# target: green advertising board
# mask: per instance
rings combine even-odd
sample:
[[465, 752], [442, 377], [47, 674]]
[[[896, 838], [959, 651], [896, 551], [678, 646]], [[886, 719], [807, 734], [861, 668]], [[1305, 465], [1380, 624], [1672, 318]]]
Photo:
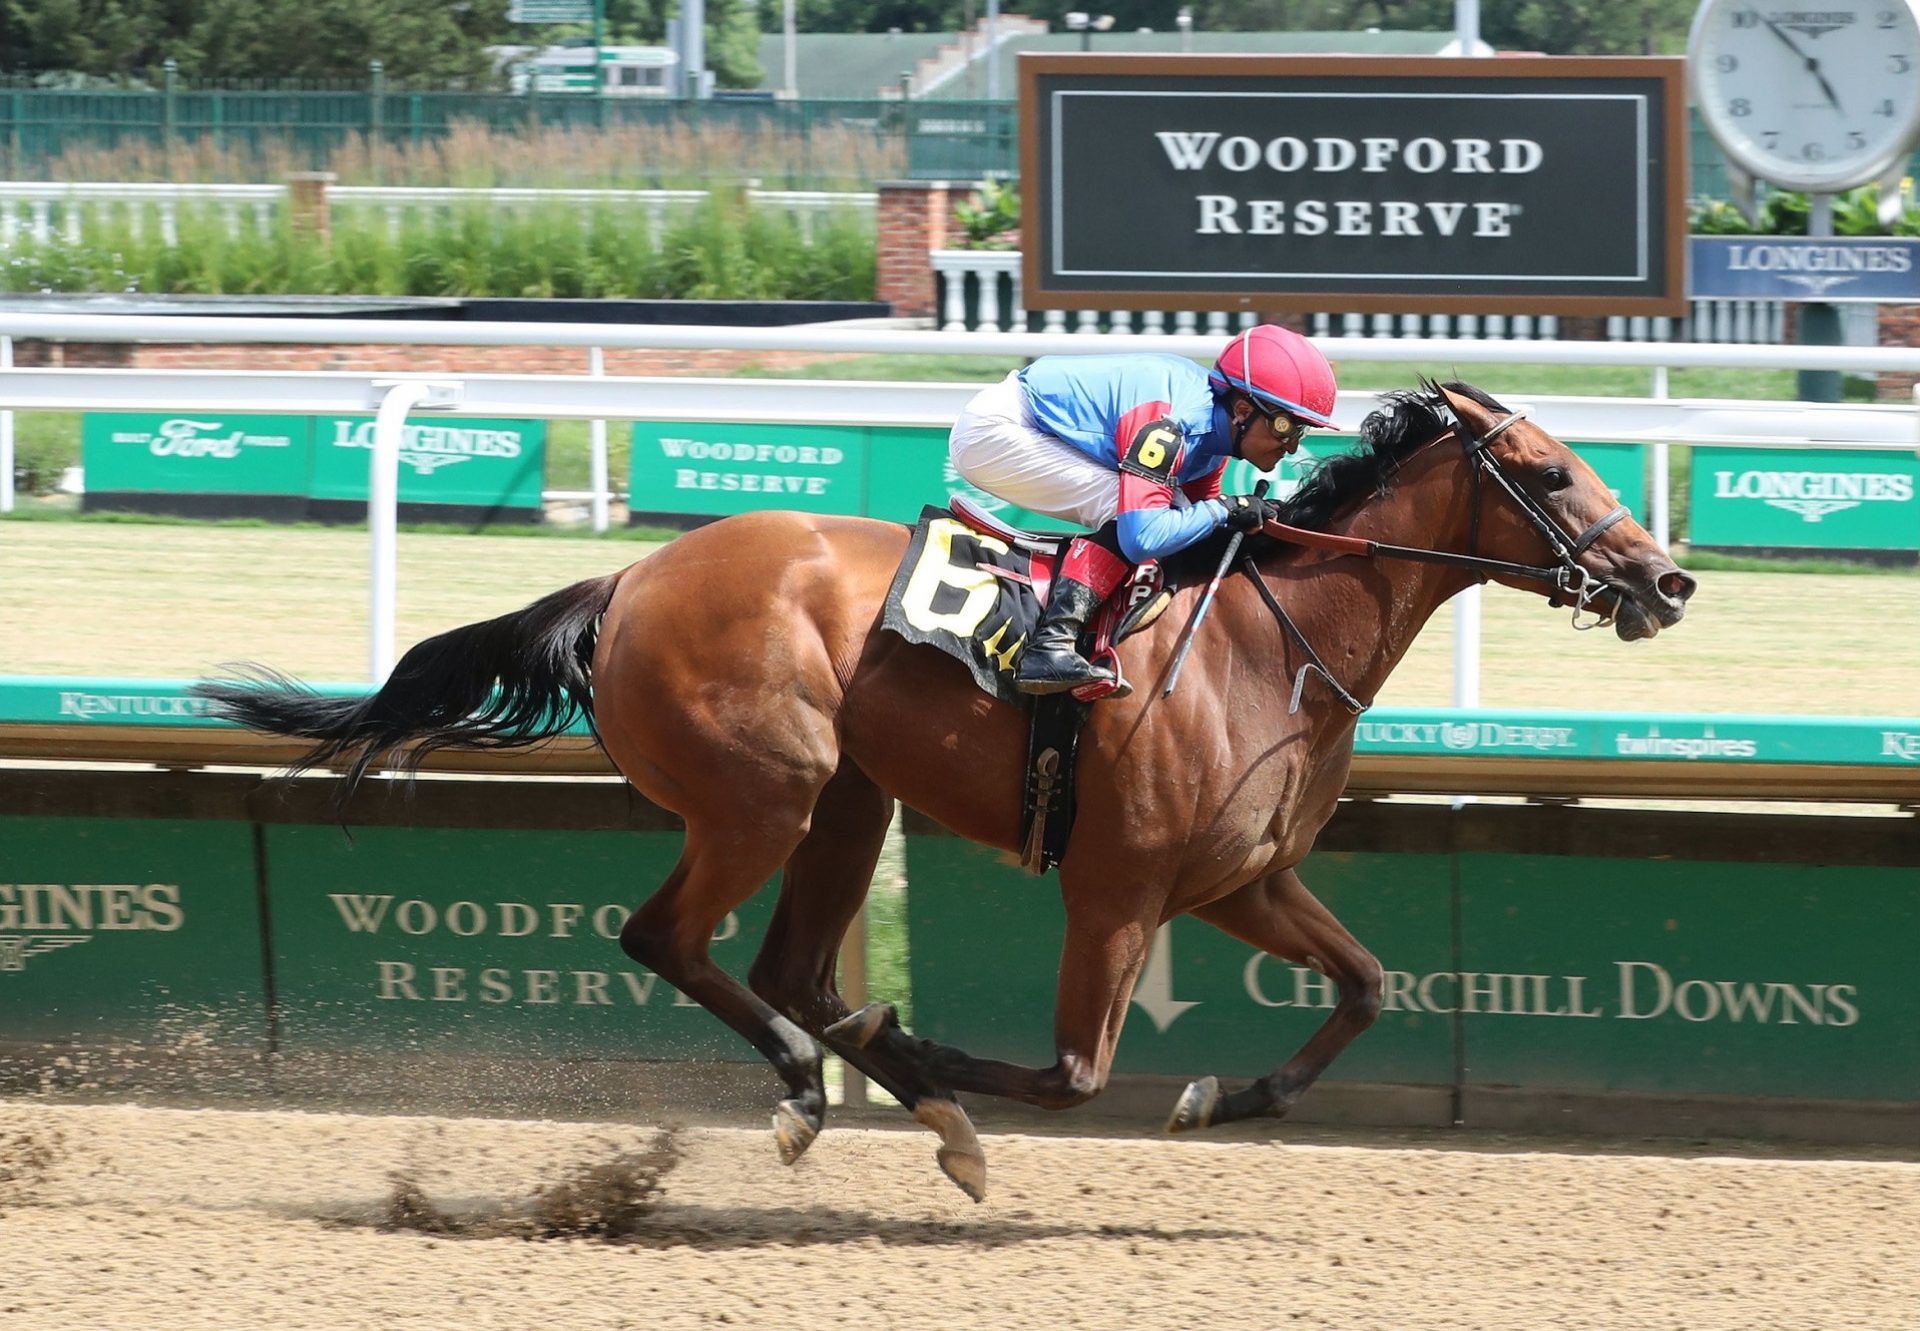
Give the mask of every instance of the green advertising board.
[[[1065, 919], [1057, 884], [1030, 876], [994, 851], [946, 836], [907, 837], [909, 949], [916, 1034], [987, 1056], [1042, 1067], [1054, 1061], [1053, 1010]], [[1286, 1060], [1324, 1020], [1333, 990], [1323, 976], [1279, 963], [1195, 919], [1180, 918], [1161, 929], [1132, 999], [1115, 1065], [1117, 1073], [1261, 1076]], [[1328, 855], [1314, 860], [1313, 890], [1389, 965], [1424, 974], [1450, 965], [1449, 862], [1444, 856]], [[1443, 1085], [1454, 1078], [1452, 1023], [1416, 1009], [1386, 1016], [1338, 1064], [1334, 1075], [1348, 1080]]]
[[[1317, 852], [1300, 870], [1313, 893], [1377, 956], [1385, 971], [1382, 1015], [1328, 1073], [1332, 1080], [1418, 1085], [1520, 1086], [1537, 1089], [1871, 1100], [1920, 1100], [1920, 1003], [1901, 941], [1920, 929], [1913, 869], [1487, 854]], [[1055, 1059], [1052, 1023], [1064, 917], [1056, 882], [1032, 878], [991, 852], [945, 835], [909, 836], [906, 847], [910, 960], [916, 1034], [986, 1055], [1043, 1067]], [[1129, 1007], [1116, 1073], [1261, 1076], [1286, 1060], [1330, 1014], [1337, 991], [1317, 970], [1275, 959], [1196, 920], [1181, 917], [1159, 931]]]
[[948, 430], [920, 427], [884, 427], [871, 430], [866, 515], [906, 523], [917, 521], [923, 506], [949, 504], [955, 495], [964, 495], [979, 508], [1015, 526], [1036, 531], [1078, 530], [1075, 525], [1019, 507], [969, 484], [954, 467], [948, 455]]
[[1920, 454], [1904, 451], [1734, 449], [1697, 447], [1692, 451], [1689, 539], [1700, 546], [1912, 551], [1920, 548]]
[[307, 418], [251, 415], [86, 413], [82, 427], [82, 461], [88, 492], [124, 493], [271, 495], [299, 496], [307, 491], [310, 463], [310, 424]]
[[[405, 423], [400, 452], [398, 499], [401, 504], [435, 504], [490, 508], [539, 509], [544, 480], [547, 422], [438, 417]], [[374, 437], [374, 417], [321, 417], [313, 421], [313, 478], [310, 493], [315, 499], [365, 502], [368, 496], [369, 464]]]
[[1909, 942], [1920, 930], [1920, 901], [1914, 868], [1469, 854], [1460, 856], [1461, 960], [1442, 1004], [1475, 1009], [1463, 1018], [1468, 1084], [1546, 1086], [1577, 1090], [1895, 1100], [1920, 1099], [1920, 997], [1912, 980]]
[[811, 513], [859, 515], [865, 511], [869, 429], [861, 427], [772, 424], [699, 424], [635, 422], [632, 434], [629, 506], [634, 513], [722, 516], [777, 508]]
[[[88, 496], [165, 495], [273, 496], [365, 504], [375, 419], [364, 417], [87, 414], [82, 418], [83, 464]], [[400, 455], [398, 499], [403, 504], [539, 512], [544, 481], [547, 427], [544, 421], [431, 418], [406, 423]]]
[[267, 1032], [253, 840], [247, 824], [111, 818], [0, 817], [0, 1033], [5, 1040], [105, 1044], [127, 1041], [164, 1046], [193, 1039], [229, 1047], [265, 1044]]
[[[347, 834], [335, 826], [270, 826], [265, 833], [282, 1047], [291, 1053], [349, 1049], [560, 1057], [752, 1060], [754, 1049], [669, 984], [625, 958], [616, 940], [629, 910], [666, 878], [680, 856], [679, 832], [492, 830], [368, 827]], [[771, 914], [774, 893], [763, 892], [729, 915], [716, 932], [711, 954], [719, 965], [742, 978]]]

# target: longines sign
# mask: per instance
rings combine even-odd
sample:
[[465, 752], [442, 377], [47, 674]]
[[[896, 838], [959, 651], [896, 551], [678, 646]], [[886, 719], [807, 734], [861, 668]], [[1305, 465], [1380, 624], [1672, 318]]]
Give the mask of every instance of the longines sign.
[[1036, 308], [1184, 308], [1566, 314], [1678, 314], [1685, 309], [1685, 164], [1682, 61], [1665, 59], [1393, 59], [1023, 56], [1020, 63], [1026, 305]]

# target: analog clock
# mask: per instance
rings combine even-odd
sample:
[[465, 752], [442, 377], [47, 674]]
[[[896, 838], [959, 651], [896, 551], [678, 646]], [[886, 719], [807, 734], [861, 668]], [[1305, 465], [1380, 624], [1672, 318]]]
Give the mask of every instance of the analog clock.
[[1704, 0], [1695, 17], [1689, 41], [1689, 64], [1697, 109], [1732, 163], [1747, 174], [1792, 189], [1834, 194], [1875, 180], [1897, 184], [1920, 127], [1920, 0], [1823, 0], [1819, 6], [1794, 7], [1760, 0]]

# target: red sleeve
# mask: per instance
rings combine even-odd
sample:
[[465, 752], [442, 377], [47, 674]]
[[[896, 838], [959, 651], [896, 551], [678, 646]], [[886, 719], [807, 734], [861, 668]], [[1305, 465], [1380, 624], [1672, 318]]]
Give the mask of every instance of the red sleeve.
[[1198, 502], [1221, 497], [1225, 466], [1224, 461], [1221, 466], [1205, 476], [1181, 485], [1182, 491], [1190, 502]]
[[[1145, 510], [1166, 509], [1172, 506], [1173, 487], [1170, 478], [1177, 473], [1185, 448], [1184, 439], [1171, 457], [1162, 459], [1150, 474], [1144, 474], [1130, 465], [1122, 465], [1119, 475], [1118, 512], [1123, 513]], [[1157, 423], [1164, 421], [1171, 409], [1171, 403], [1164, 401], [1149, 401], [1135, 406], [1122, 415], [1114, 428], [1115, 455], [1125, 462], [1141, 433]]]
[[1122, 513], [1171, 508], [1173, 490], [1170, 485], [1123, 470], [1119, 475], [1119, 495], [1117, 512]]

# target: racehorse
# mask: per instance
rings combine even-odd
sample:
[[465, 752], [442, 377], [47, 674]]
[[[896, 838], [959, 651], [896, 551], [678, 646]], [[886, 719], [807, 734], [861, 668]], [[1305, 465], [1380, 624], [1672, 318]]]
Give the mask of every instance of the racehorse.
[[[1123, 647], [1128, 673], [1151, 686], [1094, 707], [1080, 743], [1078, 821], [1058, 874], [1068, 922], [1056, 989], [1056, 1062], [1035, 1068], [994, 1061], [910, 1036], [882, 1003], [851, 1013], [834, 987], [838, 949], [868, 890], [896, 798], [964, 837], [1011, 853], [1019, 845], [1028, 713], [979, 692], [963, 664], [878, 628], [881, 607], [910, 535], [896, 523], [775, 511], [736, 516], [689, 533], [638, 564], [558, 591], [513, 614], [446, 632], [412, 647], [374, 695], [329, 699], [272, 673], [196, 686], [228, 715], [252, 727], [315, 741], [307, 762], [345, 765], [343, 796], [376, 761], [405, 767], [440, 746], [529, 746], [586, 713], [613, 763], [645, 797], [685, 820], [684, 850], [665, 882], [624, 923], [622, 949], [742, 1034], [770, 1061], [790, 1091], [773, 1112], [777, 1148], [791, 1164], [823, 1127], [822, 1043], [883, 1087], [940, 1136], [939, 1166], [976, 1201], [985, 1194], [985, 1156], [955, 1093], [976, 1091], [1058, 1110], [1085, 1102], [1105, 1086], [1133, 988], [1160, 925], [1188, 913], [1277, 958], [1326, 973], [1340, 995], [1325, 1023], [1271, 1075], [1228, 1094], [1209, 1076], [1187, 1087], [1167, 1126], [1178, 1131], [1287, 1111], [1382, 1007], [1382, 966], [1310, 893], [1297, 872], [1345, 788], [1358, 718], [1436, 608], [1474, 582], [1495, 579], [1611, 620], [1623, 641], [1649, 637], [1680, 620], [1695, 585], [1565, 444], [1468, 384], [1423, 382], [1366, 419], [1360, 450], [1324, 461], [1245, 551], [1244, 577], [1226, 578], [1173, 694], [1160, 687], [1201, 594], [1194, 585]], [[775, 912], [744, 986], [710, 959], [716, 925], [784, 867]]]

